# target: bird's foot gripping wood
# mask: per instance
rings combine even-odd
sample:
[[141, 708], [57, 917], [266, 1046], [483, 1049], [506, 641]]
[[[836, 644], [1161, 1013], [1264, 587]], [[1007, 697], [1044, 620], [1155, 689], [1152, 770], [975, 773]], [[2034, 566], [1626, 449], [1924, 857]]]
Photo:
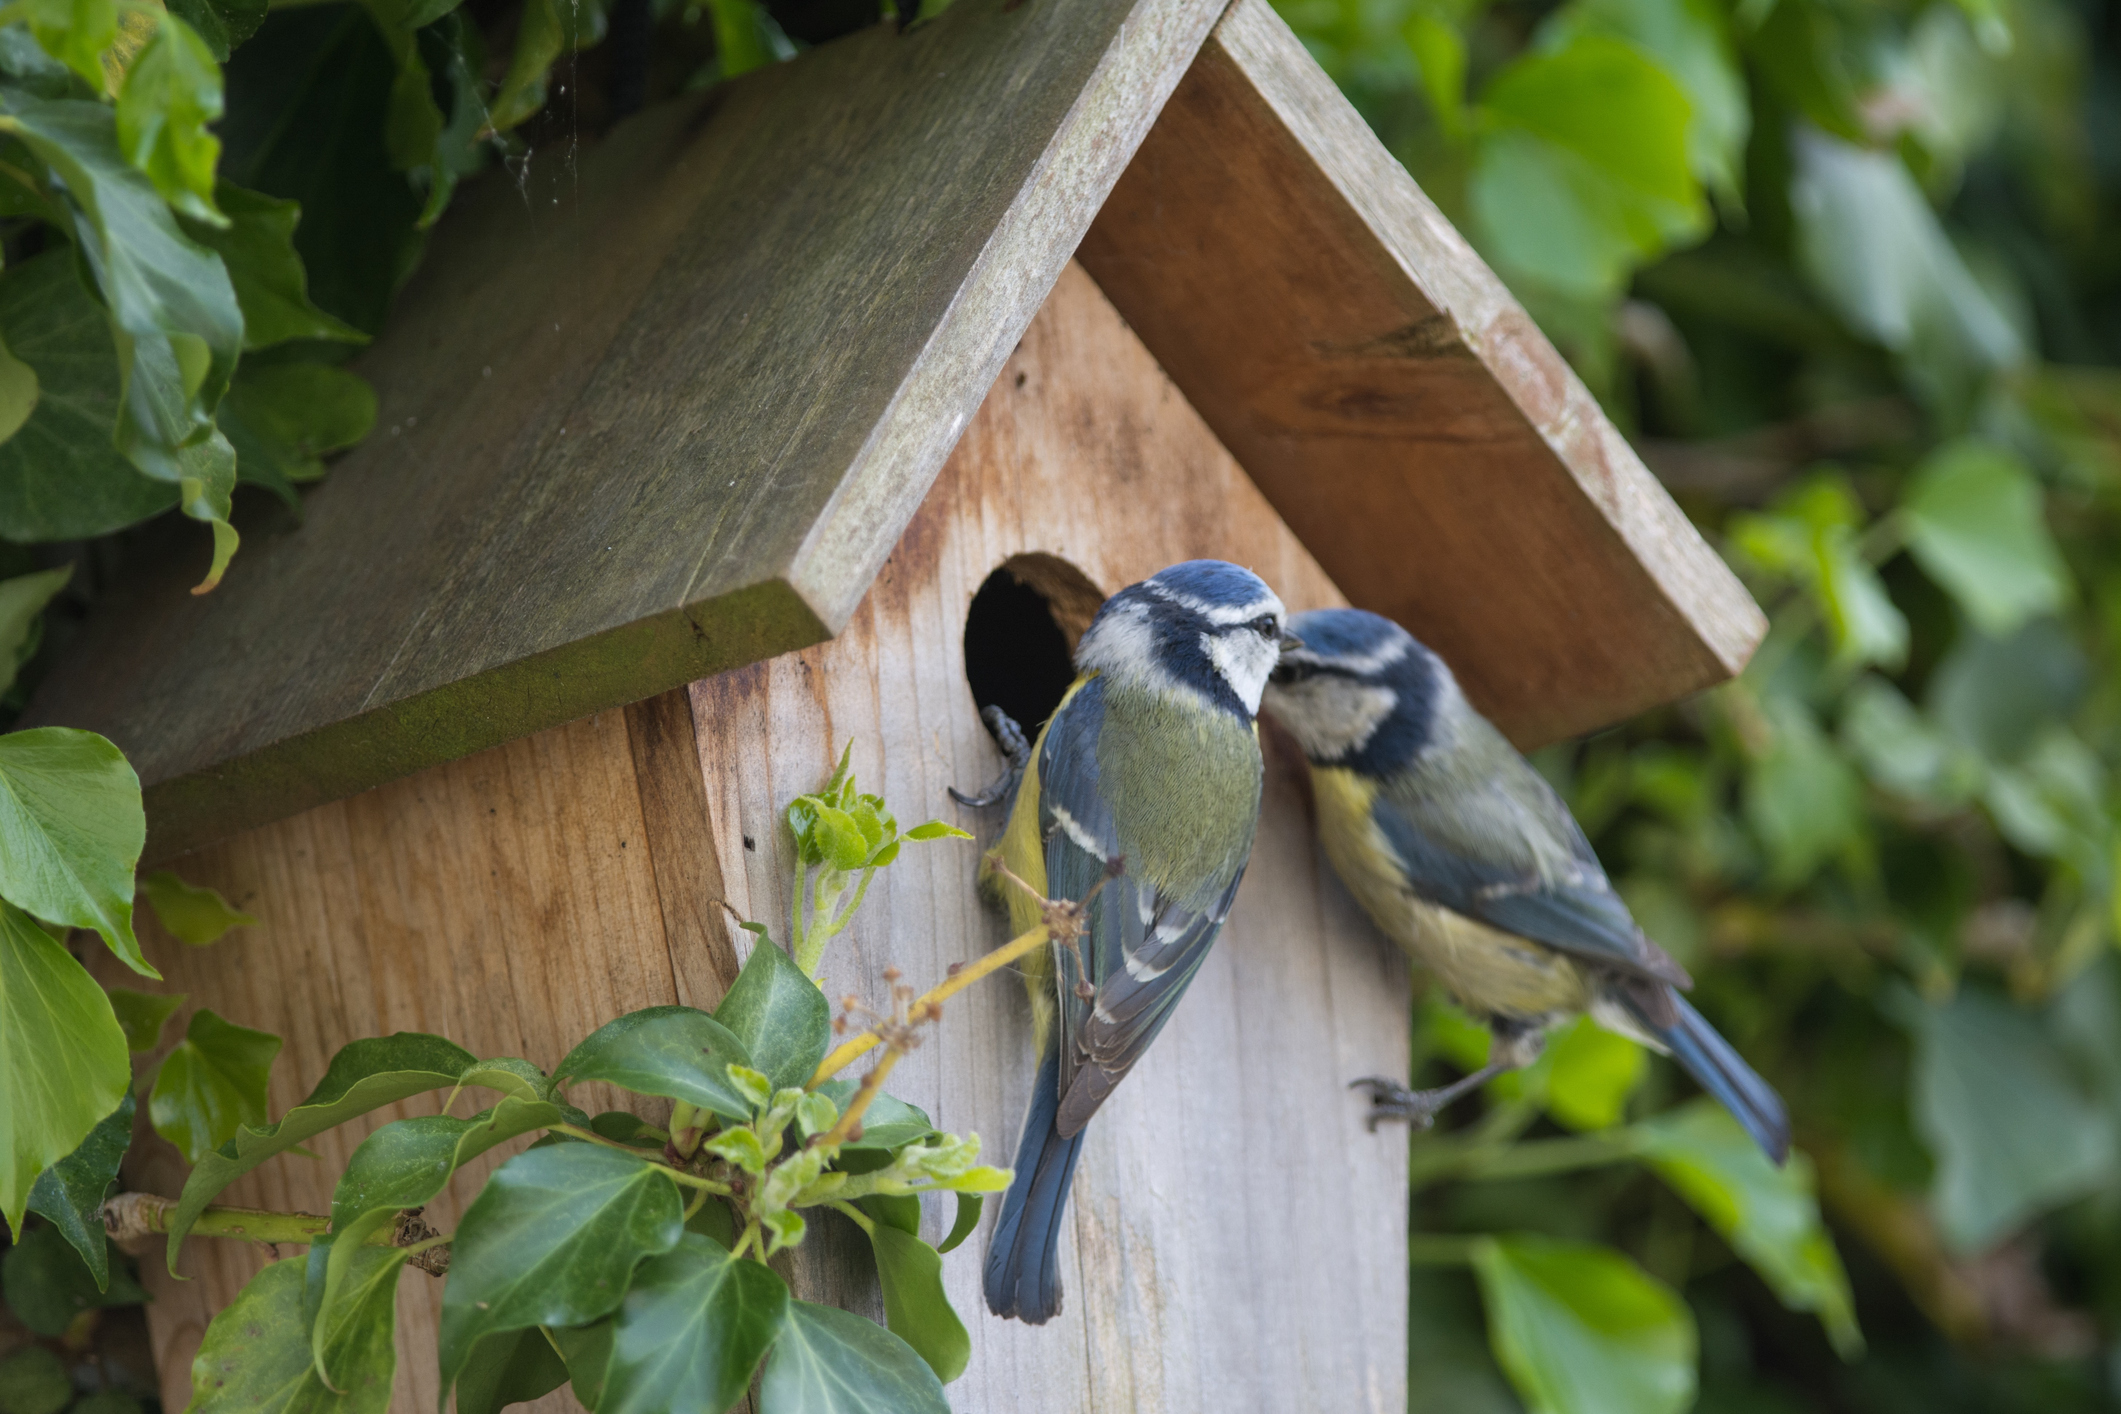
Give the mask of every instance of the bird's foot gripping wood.
[[948, 794], [960, 805], [972, 808], [984, 808], [1012, 801], [1030, 763], [1031, 743], [1020, 725], [998, 706], [990, 705], [981, 710], [981, 718], [1007, 762], [1005, 772], [995, 783], [977, 795], [966, 795], [953, 786], [948, 788]]
[[1498, 1063], [1489, 1065], [1447, 1086], [1418, 1092], [1385, 1077], [1365, 1077], [1350, 1083], [1350, 1089], [1368, 1089], [1373, 1106], [1366, 1120], [1372, 1133], [1382, 1121], [1405, 1121], [1418, 1130], [1431, 1127], [1437, 1114], [1490, 1079], [1516, 1067]]

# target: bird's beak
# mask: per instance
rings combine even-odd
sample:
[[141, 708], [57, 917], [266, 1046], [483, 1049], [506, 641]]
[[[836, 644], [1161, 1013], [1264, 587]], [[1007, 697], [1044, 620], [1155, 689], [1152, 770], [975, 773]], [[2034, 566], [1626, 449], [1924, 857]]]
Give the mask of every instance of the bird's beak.
[[1279, 650], [1284, 653], [1301, 648], [1306, 646], [1303, 640], [1294, 634], [1284, 630], [1279, 640]]

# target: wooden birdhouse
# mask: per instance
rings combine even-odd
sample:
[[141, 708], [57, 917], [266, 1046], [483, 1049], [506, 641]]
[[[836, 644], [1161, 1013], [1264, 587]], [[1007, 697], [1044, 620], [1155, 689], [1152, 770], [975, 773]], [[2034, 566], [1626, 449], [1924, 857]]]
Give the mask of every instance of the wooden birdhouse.
[[[1000, 943], [1007, 925], [974, 889], [978, 857], [1003, 820], [950, 802], [1001, 769], [978, 710], [993, 701], [1034, 723], [1067, 684], [1069, 647], [1103, 596], [1176, 560], [1214, 556], [1252, 567], [1296, 610], [1351, 602], [1398, 618], [1450, 660], [1474, 700], [1525, 747], [1591, 729], [1730, 677], [1763, 633], [1762, 617], [1523, 312], [1260, 0], [960, 0], [930, 24], [864, 32], [622, 125], [594, 149], [467, 192], [441, 227], [398, 317], [361, 363], [382, 401], [378, 431], [311, 495], [299, 524], [252, 528], [228, 581], [195, 598], [190, 547], [142, 567], [35, 702], [29, 721], [97, 729], [126, 750], [147, 788], [151, 860], [218, 888], [262, 921], [208, 950], [147, 938], [171, 991], [284, 1038], [272, 1110], [296, 1104], [344, 1042], [405, 1028], [551, 1067], [574, 1040], [621, 1013], [662, 1002], [713, 1006], [751, 945], [729, 913], [785, 928], [792, 902], [785, 803], [822, 783], [849, 742], [856, 774], [908, 818], [957, 820], [979, 843], [922, 846], [889, 870], [828, 967], [828, 992], [880, 996], [886, 966], [924, 982]], [[1042, 1329], [989, 1318], [978, 1297], [982, 1231], [945, 1268], [975, 1352], [950, 1401], [962, 1410], [1401, 1410], [1405, 1405], [1405, 1136], [1368, 1132], [1355, 1076], [1405, 1073], [1410, 1007], [1406, 972], [1318, 860], [1297, 766], [1270, 734], [1266, 814], [1233, 918], [1168, 1030], [1092, 1127], [1074, 1194], [1063, 1315]], [[996, 981], [967, 992], [891, 1087], [1007, 1163], [1033, 1075], [1023, 991]], [[191, 1243], [185, 1284], [145, 1263], [168, 1408], [181, 1408], [202, 1329], [265, 1258], [243, 1245]], [[320, 1212], [357, 1133], [335, 1132], [243, 1179], [228, 1201]], [[434, 1408], [434, 1282], [405, 1284], [397, 1408]], [[830, 1236], [801, 1248], [797, 1286], [878, 1311], [873, 1277]], [[139, 1144], [128, 1183], [174, 1195], [183, 1169], [167, 1146]], [[486, 1162], [436, 1205], [442, 1224]]]

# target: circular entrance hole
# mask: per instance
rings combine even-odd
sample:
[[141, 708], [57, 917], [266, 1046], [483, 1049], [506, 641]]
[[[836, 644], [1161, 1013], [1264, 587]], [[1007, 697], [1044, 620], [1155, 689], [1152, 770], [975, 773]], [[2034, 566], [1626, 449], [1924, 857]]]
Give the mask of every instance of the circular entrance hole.
[[1054, 712], [1075, 676], [1072, 657], [1077, 642], [1104, 600], [1104, 593], [1076, 567], [1050, 554], [1033, 553], [1013, 556], [987, 577], [974, 597], [966, 621], [964, 643], [967, 679], [978, 707], [1000, 706], [1032, 737]]

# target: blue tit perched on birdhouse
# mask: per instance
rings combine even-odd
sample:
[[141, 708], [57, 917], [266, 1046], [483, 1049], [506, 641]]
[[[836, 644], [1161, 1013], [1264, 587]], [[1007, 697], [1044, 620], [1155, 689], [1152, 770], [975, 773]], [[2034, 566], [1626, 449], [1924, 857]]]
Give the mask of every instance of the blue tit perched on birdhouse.
[[[1220, 561], [1190, 561], [1112, 595], [1084, 632], [1074, 658], [1079, 675], [1036, 741], [1002, 841], [991, 856], [1048, 899], [1088, 902], [1076, 946], [1044, 949], [1026, 967], [1040, 1064], [1034, 1095], [985, 1268], [985, 1298], [995, 1314], [1043, 1324], [1059, 1310], [1058, 1227], [1088, 1121], [1158, 1035], [1221, 930], [1254, 844], [1264, 772], [1255, 719], [1266, 678], [1287, 645], [1284, 607], [1269, 586], [1248, 571]], [[1003, 889], [1019, 934], [1041, 922], [1040, 902], [1012, 885]]]
[[1389, 1081], [1369, 1080], [1377, 1115], [1428, 1123], [1439, 1109], [1492, 1076], [1536, 1059], [1546, 1029], [1579, 1013], [1674, 1057], [1779, 1164], [1788, 1151], [1789, 1125], [1784, 1103], [1680, 994], [1692, 979], [1637, 926], [1562, 799], [1496, 729], [1469, 704], [1443, 661], [1391, 620], [1355, 609], [1302, 614], [1290, 625], [1305, 645], [1285, 653], [1266, 691], [1265, 709], [1294, 735], [1309, 760], [1322, 842], [1334, 868], [1376, 923], [1490, 1029], [1494, 1039], [1487, 1068], [1441, 1090], [1416, 1093]]

